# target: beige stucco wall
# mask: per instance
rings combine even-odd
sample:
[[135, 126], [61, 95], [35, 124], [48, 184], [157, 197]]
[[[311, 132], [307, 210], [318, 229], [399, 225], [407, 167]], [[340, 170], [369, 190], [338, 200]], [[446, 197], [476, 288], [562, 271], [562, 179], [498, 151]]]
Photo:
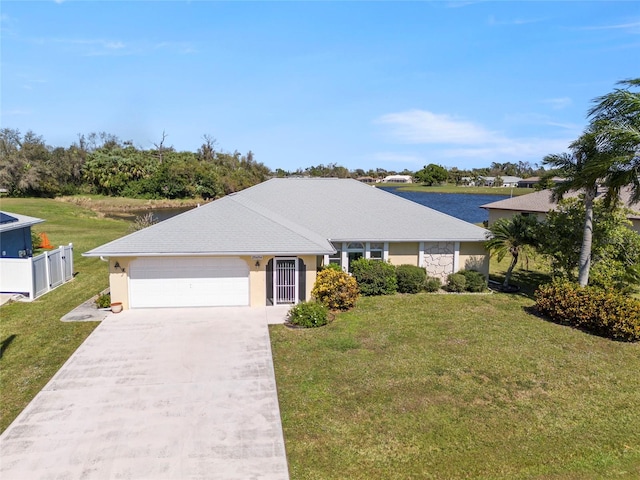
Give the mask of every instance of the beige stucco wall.
[[[123, 305], [123, 309], [129, 309], [128, 278], [129, 265], [132, 258], [123, 257], [109, 258], [109, 280], [110, 286], [111, 302], [121, 302]], [[119, 263], [120, 269], [116, 269], [114, 266], [117, 261]], [[125, 272], [121, 272], [123, 268]]]
[[[522, 212], [511, 210], [505, 210], [491, 209], [487, 211], [489, 212], [488, 219], [489, 225], [491, 225], [501, 218], [511, 218], [515, 215]], [[539, 213], [531, 213], [536, 216], [539, 221], [543, 221], [546, 217], [546, 213], [542, 213], [538, 212]]]
[[[109, 276], [111, 296], [112, 302], [122, 302], [124, 309], [129, 309], [129, 290], [128, 275], [130, 263], [138, 257], [114, 257], [109, 259]], [[249, 299], [251, 307], [262, 307], [266, 305], [266, 266], [268, 261], [275, 256], [263, 256], [262, 259], [255, 259], [250, 256], [240, 256], [240, 258], [246, 262], [249, 267]], [[317, 268], [316, 266], [317, 260], [315, 255], [305, 255], [297, 257], [303, 259], [306, 266], [306, 297], [308, 300], [311, 296], [311, 290], [315, 281]], [[121, 268], [116, 270], [114, 266], [117, 261]], [[256, 262], [259, 262], [259, 266], [256, 266]], [[120, 271], [124, 268], [124, 272]]]
[[476, 270], [484, 274], [488, 279], [489, 271], [489, 255], [482, 242], [460, 242], [459, 265], [459, 270]]
[[638, 233], [640, 233], [640, 219], [631, 219], [632, 224], [630, 228]]
[[418, 242], [408, 242], [404, 243], [389, 243], [389, 255], [388, 259], [391, 264], [396, 265], [410, 264], [411, 265], [418, 265], [419, 255], [419, 246]]

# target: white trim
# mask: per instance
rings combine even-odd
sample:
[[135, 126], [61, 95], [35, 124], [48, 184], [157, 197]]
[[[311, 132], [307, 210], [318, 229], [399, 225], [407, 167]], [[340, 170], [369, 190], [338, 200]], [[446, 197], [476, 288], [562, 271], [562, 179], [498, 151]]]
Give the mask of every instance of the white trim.
[[419, 243], [418, 262], [418, 266], [424, 268], [425, 258], [425, 251], [424, 253], [425, 247], [425, 242], [423, 241]]
[[346, 242], [342, 242], [341, 253], [341, 264], [340, 264], [343, 271], [347, 272], [348, 270], [348, 256], [347, 247], [348, 243]]
[[459, 261], [460, 247], [460, 243], [461, 242], [458, 241], [454, 242], [454, 256], [453, 269], [453, 273], [454, 273], [458, 272], [460, 268], [459, 266], [460, 260]]
[[388, 262], [389, 260], [389, 242], [384, 242], [383, 261]]

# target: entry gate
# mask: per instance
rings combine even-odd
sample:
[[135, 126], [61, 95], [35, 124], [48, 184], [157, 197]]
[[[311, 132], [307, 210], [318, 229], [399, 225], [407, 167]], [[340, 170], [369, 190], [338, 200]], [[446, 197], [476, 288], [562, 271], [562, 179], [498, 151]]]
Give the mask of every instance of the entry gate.
[[275, 261], [274, 276], [275, 304], [295, 304], [297, 300], [297, 279], [298, 275], [297, 268], [297, 258], [277, 258]]

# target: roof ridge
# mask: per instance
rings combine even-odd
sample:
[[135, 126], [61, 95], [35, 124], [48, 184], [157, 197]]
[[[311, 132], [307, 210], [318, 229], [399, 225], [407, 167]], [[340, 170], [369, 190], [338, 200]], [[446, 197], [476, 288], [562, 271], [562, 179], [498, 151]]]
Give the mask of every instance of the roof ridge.
[[327, 238], [318, 233], [290, 220], [271, 210], [243, 196], [242, 192], [238, 192], [229, 199], [261, 216], [280, 225], [298, 235], [302, 236], [308, 240], [324, 248], [331, 244]]

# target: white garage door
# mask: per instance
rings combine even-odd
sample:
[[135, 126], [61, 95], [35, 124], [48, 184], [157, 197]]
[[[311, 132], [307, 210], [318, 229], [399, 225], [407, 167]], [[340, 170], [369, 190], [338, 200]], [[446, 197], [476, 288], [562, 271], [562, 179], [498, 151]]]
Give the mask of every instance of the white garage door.
[[239, 258], [168, 258], [142, 258], [132, 261], [129, 268], [129, 288], [131, 308], [168, 307], [222, 306], [249, 306], [249, 268], [246, 262]]

